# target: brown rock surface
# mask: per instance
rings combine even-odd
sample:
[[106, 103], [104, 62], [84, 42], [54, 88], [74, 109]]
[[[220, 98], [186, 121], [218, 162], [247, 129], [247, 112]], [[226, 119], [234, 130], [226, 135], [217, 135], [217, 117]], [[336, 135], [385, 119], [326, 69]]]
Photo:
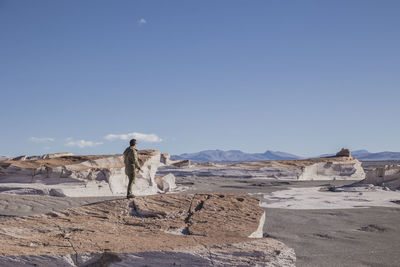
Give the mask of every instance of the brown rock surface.
[[[0, 232], [2, 239], [0, 246], [1, 255], [40, 254], [63, 254], [93, 252], [100, 252], [106, 250], [111, 250], [115, 252], [129, 252], [172, 249], [198, 245], [200, 240], [202, 244], [221, 244], [244, 241], [248, 240], [247, 236], [257, 229], [261, 215], [263, 211], [258, 205], [257, 199], [244, 195], [216, 194], [197, 194], [191, 195], [177, 194], [137, 197], [134, 201], [124, 199], [68, 209], [62, 212], [52, 213], [45, 215], [10, 219], [0, 223]], [[188, 235], [182, 235], [170, 234], [174, 229], [187, 229]]]
[[258, 204], [258, 199], [246, 195], [224, 194], [172, 194], [137, 197], [133, 200], [126, 199], [107, 201], [90, 205], [68, 209], [62, 212], [52, 212], [46, 215], [17, 218], [13, 218], [0, 222], [0, 233], [1, 237], [0, 250], [1, 261], [12, 255], [76, 255], [76, 263], [79, 255], [98, 253], [109, 251], [116, 253], [135, 253], [153, 251], [190, 251], [199, 253], [203, 250], [209, 252], [211, 247], [223, 258], [223, 251], [229, 248], [239, 252], [241, 246], [250, 247], [252, 252], [257, 245], [259, 250], [273, 257], [276, 250], [289, 252], [291, 261], [294, 256], [294, 252], [281, 243], [275, 240], [265, 239], [256, 242], [247, 237], [258, 228], [260, 219], [263, 211]]
[[182, 229], [190, 235], [218, 238], [233, 237], [247, 237], [257, 229], [263, 210], [258, 207], [259, 200], [245, 195], [223, 194], [205, 194], [183, 195], [174, 194], [176, 195], [162, 195], [155, 197], [146, 197], [136, 198], [133, 203], [136, 211], [138, 215], [152, 217], [165, 218], [169, 218], [168, 224], [163, 225], [165, 231], [172, 231], [178, 229]]

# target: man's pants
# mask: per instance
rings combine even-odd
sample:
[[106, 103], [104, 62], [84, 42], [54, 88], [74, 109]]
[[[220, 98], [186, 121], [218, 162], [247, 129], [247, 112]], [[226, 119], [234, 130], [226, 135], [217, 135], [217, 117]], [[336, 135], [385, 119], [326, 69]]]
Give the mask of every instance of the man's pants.
[[129, 180], [127, 191], [127, 195], [132, 195], [132, 187], [135, 182], [136, 176], [136, 171], [134, 171], [133, 174], [129, 174], [128, 176]]

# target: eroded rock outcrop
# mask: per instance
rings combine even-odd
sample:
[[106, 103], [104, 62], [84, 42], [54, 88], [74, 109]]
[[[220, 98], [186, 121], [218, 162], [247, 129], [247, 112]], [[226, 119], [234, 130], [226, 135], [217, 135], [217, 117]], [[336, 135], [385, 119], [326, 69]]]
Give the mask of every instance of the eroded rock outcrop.
[[351, 153], [349, 149], [342, 148], [339, 152], [336, 153], [336, 157], [349, 157], [349, 158], [351, 157]]
[[295, 266], [295, 252], [279, 241], [270, 238], [252, 239], [248, 237], [258, 229], [264, 212], [258, 205], [258, 199], [246, 195], [224, 194], [169, 194], [138, 197], [133, 200], [117, 200], [68, 209], [62, 212], [53, 212], [46, 215], [20, 218], [12, 218], [0, 222], [0, 231], [2, 238], [0, 245], [0, 265], [35, 263], [39, 266], [45, 266], [49, 263], [60, 266], [83, 266], [94, 264], [117, 262], [124, 265], [143, 263], [149, 266], [163, 266], [176, 265], [193, 266], [228, 265]]
[[376, 168], [366, 173], [366, 178], [359, 183], [364, 184], [370, 184], [378, 186], [381, 186], [385, 188], [388, 188], [392, 190], [400, 190], [400, 165], [384, 165], [386, 166]]
[[183, 165], [173, 164], [166, 166], [160, 167], [159, 172], [161, 174], [173, 173], [175, 176], [224, 177], [257, 178], [289, 179], [296, 180], [361, 180], [365, 178], [365, 174], [360, 162], [352, 157], [335, 157], [319, 158], [300, 160], [270, 161], [230, 163], [192, 163], [188, 166]]
[[[78, 156], [65, 155], [61, 154], [48, 154], [34, 160], [17, 159], [2, 161], [0, 165], [0, 181], [3, 193], [25, 193], [46, 194], [57, 196], [97, 196], [120, 195], [126, 194], [128, 179], [125, 173], [122, 155]], [[132, 192], [137, 195], [146, 195], [153, 194], [167, 190], [159, 189], [155, 181], [155, 176], [158, 168], [161, 164], [161, 156], [160, 152], [153, 150], [142, 150], [137, 153], [143, 170], [138, 173], [138, 175]], [[170, 190], [175, 187], [175, 182], [174, 177], [169, 176], [164, 179], [159, 178], [164, 188]], [[7, 187], [12, 189], [7, 191]]]
[[166, 165], [170, 164], [170, 156], [171, 158], [170, 154], [166, 153], [162, 153], [164, 154], [161, 154], [161, 163], [165, 164]]
[[41, 159], [49, 159], [62, 157], [69, 156], [73, 156], [73, 154], [69, 152], [61, 152], [59, 153], [54, 153], [46, 154], [41, 156]]
[[10, 157], [4, 156], [0, 156], [0, 161], [5, 161], [10, 159]]
[[336, 155], [332, 157], [312, 159], [313, 163], [302, 166], [302, 171], [297, 180], [361, 180], [365, 178], [365, 173], [360, 162], [352, 157], [349, 149], [342, 148]]
[[350, 158], [346, 161], [341, 161], [329, 160], [325, 161], [317, 162], [313, 164], [302, 167], [302, 171], [297, 180], [359, 180], [364, 179], [365, 173], [359, 161], [355, 159]]

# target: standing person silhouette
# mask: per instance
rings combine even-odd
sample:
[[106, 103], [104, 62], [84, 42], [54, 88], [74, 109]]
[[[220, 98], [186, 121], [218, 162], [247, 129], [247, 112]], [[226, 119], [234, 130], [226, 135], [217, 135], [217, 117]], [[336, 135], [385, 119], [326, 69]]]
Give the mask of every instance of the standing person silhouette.
[[126, 148], [123, 154], [124, 155], [125, 171], [126, 175], [128, 176], [129, 180], [127, 191], [127, 198], [133, 198], [134, 196], [132, 193], [132, 187], [135, 182], [137, 169], [138, 170], [142, 170], [139, 163], [138, 158], [136, 147], [137, 142], [136, 139], [132, 139], [131, 141], [130, 139], [130, 147]]

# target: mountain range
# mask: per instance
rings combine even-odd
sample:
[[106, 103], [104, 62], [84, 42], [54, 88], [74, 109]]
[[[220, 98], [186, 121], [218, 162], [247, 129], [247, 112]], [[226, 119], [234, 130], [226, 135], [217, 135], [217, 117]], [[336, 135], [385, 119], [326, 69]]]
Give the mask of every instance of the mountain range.
[[188, 159], [193, 161], [206, 162], [218, 162], [241, 161], [252, 161], [275, 160], [279, 160], [300, 159], [301, 157], [291, 154], [283, 152], [266, 150], [268, 151], [261, 153], [246, 153], [239, 150], [231, 150], [227, 151], [217, 150], [206, 150], [201, 152], [193, 153], [187, 153], [179, 155], [174, 155], [170, 157], [173, 159]]
[[[203, 162], [228, 162], [251, 161], [276, 160], [292, 160], [301, 159], [305, 157], [303, 157], [288, 153], [284, 152], [267, 150], [266, 152], [262, 153], [246, 153], [239, 150], [230, 150], [226, 151], [220, 150], [207, 150], [194, 153], [186, 153], [178, 155], [172, 155], [171, 158], [174, 159], [186, 159], [194, 161]], [[400, 152], [392, 152], [386, 151], [384, 152], [372, 153], [366, 150], [356, 150], [351, 152], [352, 156], [357, 159], [363, 161], [367, 161], [400, 160]], [[336, 154], [324, 154], [315, 157], [322, 157], [333, 156]]]

